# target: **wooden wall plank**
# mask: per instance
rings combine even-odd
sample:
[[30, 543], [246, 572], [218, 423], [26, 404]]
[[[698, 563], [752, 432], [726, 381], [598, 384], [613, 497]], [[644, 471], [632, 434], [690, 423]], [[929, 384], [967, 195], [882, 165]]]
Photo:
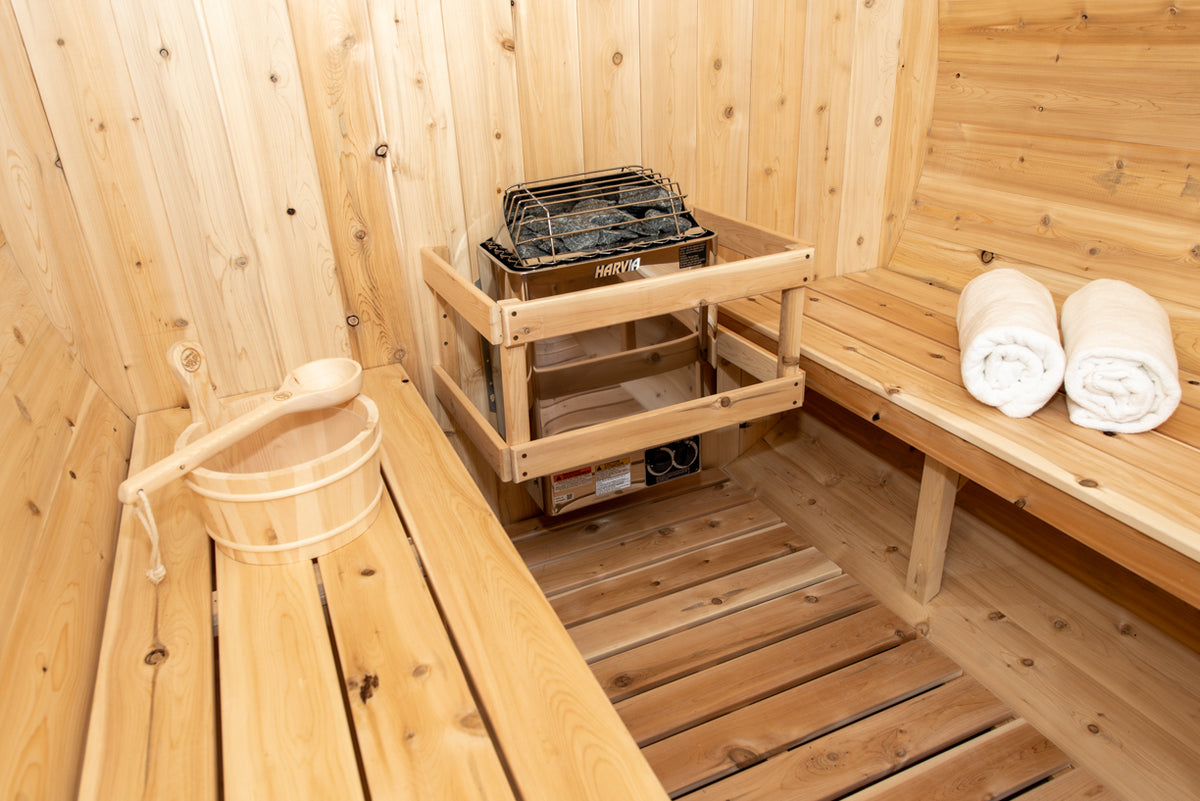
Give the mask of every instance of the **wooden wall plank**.
[[753, 7], [751, 99], [749, 137], [748, 189], [746, 219], [780, 232], [792, 233], [796, 220], [796, 186], [799, 152], [806, 16], [806, 4], [780, 0], [756, 0]]
[[[385, 122], [389, 140], [388, 159], [397, 200], [401, 273], [412, 320], [418, 356], [405, 369], [413, 376], [431, 408], [439, 409], [432, 392], [431, 366], [437, 359], [458, 379], [456, 344], [439, 336], [442, 314], [421, 278], [421, 247], [445, 246], [448, 260], [463, 276], [471, 276], [471, 244], [468, 240], [463, 198], [463, 181], [459, 166], [446, 39], [440, 5], [414, 0], [395, 0], [391, 3], [373, 2], [368, 5]], [[457, 339], [477, 350], [474, 338], [467, 339], [466, 328]]]
[[881, 266], [879, 259], [884, 209], [884, 189], [887, 184], [893, 111], [899, 56], [898, 50], [903, 19], [905, 0], [877, 0], [859, 4], [854, 23], [854, 50], [849, 101], [851, 105], [848, 124], [847, 155], [837, 256], [838, 274], [846, 274]]
[[895, 102], [893, 107], [887, 176], [883, 199], [883, 217], [878, 262], [884, 264], [890, 261], [902, 233], [908, 210], [926, 160], [926, 136], [932, 119], [939, 48], [937, 7], [932, 2], [905, 2], [899, 45]]
[[1024, 63], [1048, 66], [1097, 67], [1123, 72], [1130, 69], [1175, 69], [1184, 63], [1195, 67], [1200, 61], [1200, 26], [1183, 3], [1163, 3], [1156, 0], [1092, 0], [1084, 4], [1062, 0], [1012, 2], [1008, 0], [942, 0], [942, 58], [949, 61], [967, 61], [975, 63], [1011, 63], [1015, 52], [1020, 52]]
[[699, 0], [697, 67], [699, 86], [696, 132], [696, 156], [698, 169], [694, 203], [717, 212], [745, 220], [747, 209], [752, 56], [752, 13], [748, 13], [745, 4], [730, 0]]
[[13, 4], [46, 114], [95, 273], [94, 282], [117, 336], [138, 410], [181, 404], [183, 394], [162, 356], [172, 342], [190, 333], [192, 314], [169, 225], [151, 164], [146, 132], [135, 97], [110, 6], [84, 2], [49, 4], [18, 0]]
[[364, 367], [403, 362], [418, 379], [426, 378], [417, 365], [420, 356], [409, 310], [412, 305], [401, 270], [420, 268], [415, 264], [404, 265], [401, 261], [397, 201], [390, 178], [388, 133], [385, 127], [370, 20], [366, 0], [327, 0], [301, 3], [289, 1], [290, 14], [331, 236], [346, 319], [357, 318], [357, 324], [349, 327], [352, 351]]
[[127, 0], [112, 0], [112, 9], [147, 141], [148, 161], [138, 167], [155, 176], [192, 313], [190, 337], [203, 344], [218, 395], [229, 396], [278, 386], [282, 373], [262, 278], [262, 267], [240, 196], [228, 140], [221, 122], [220, 104], [201, 26], [193, 4], [149, 4]]
[[972, 186], [1040, 196], [1052, 195], [1070, 202], [1096, 206], [1139, 217], [1166, 217], [1194, 227], [1200, 212], [1200, 146], [1185, 150], [1079, 136], [1037, 135], [940, 119], [930, 129], [925, 171], [929, 175], [967, 180]]
[[854, 0], [808, 0], [803, 74], [802, 115], [797, 182], [796, 235], [815, 246], [814, 267], [818, 278], [837, 274], [837, 252], [841, 214], [850, 106], [848, 101], [851, 83], [854, 26], [857, 4]]
[[698, 167], [695, 151], [699, 82], [697, 70], [698, 0], [657, 0], [639, 4], [640, 19], [642, 150], [642, 163], [649, 168], [659, 171], [679, 183], [684, 193], [693, 194], [697, 191]]
[[249, 3], [238, 0], [197, 0], [206, 31], [239, 186], [261, 262], [262, 279], [269, 302], [282, 365], [287, 369], [314, 359], [352, 354], [321, 189], [294, 44], [285, 0]]
[[46, 316], [39, 306], [28, 283], [20, 272], [10, 247], [0, 244], [0, 287], [4, 288], [0, 296], [0, 341], [0, 391], [5, 390], [28, 348], [33, 334], [41, 328], [46, 320]]
[[1032, 263], [1046, 265], [1080, 276], [1128, 279], [1157, 297], [1198, 300], [1190, 274], [1200, 262], [1196, 227], [1162, 217], [1139, 215], [1071, 202], [1057, 197], [989, 190], [986, 199], [980, 195], [981, 188], [968, 181], [928, 172], [921, 181], [908, 223], [911, 231]]
[[942, 61], [939, 67], [935, 117], [1037, 134], [1109, 139], [1194, 150], [1196, 126], [1200, 124], [1200, 85], [1195, 80], [1195, 70], [1181, 68], [1126, 71], [1125, 80], [1115, 81], [1111, 69], [1066, 66], [1040, 67], [1020, 62], [993, 65]]
[[[134, 424], [90, 381], [75, 415], [70, 447], [56, 472], [62, 479], [25, 567], [24, 590], [16, 606], [7, 606], [13, 624], [0, 651], [0, 668], [6, 690], [0, 704], [0, 784], [3, 797], [63, 801], [75, 798], [93, 692], [120, 511], [115, 495], [117, 483], [124, 477]], [[17, 550], [6, 543], [7, 554]]]
[[583, 136], [580, 55], [580, 31], [576, 2], [539, 3], [533, 2], [513, 2], [513, 12], [525, 171], [528, 180], [537, 180], [579, 173], [585, 164]]
[[639, 35], [639, 0], [584, 0], [578, 7], [582, 94], [582, 119], [585, 168], [589, 170], [610, 168], [641, 163], [642, 150], [641, 55]]
[[[0, 440], [5, 444], [5, 458], [0, 461], [0, 530], [3, 534], [5, 557], [0, 563], [0, 608], [14, 610], [26, 581], [31, 555], [43, 532], [64, 472], [62, 468], [75, 434], [75, 424], [91, 383], [78, 361], [74, 360], [56, 330], [46, 320], [26, 335], [30, 345], [0, 395]], [[16, 616], [0, 615], [0, 643], [4, 642]]]

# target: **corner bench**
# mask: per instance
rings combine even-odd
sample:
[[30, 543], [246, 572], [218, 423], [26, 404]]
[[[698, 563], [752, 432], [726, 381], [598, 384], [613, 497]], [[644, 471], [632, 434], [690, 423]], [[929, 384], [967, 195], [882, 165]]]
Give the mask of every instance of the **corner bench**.
[[[1200, 388], [1195, 356], [1180, 349], [1184, 402], [1170, 421], [1151, 433], [1109, 435], [1070, 424], [1062, 393], [1029, 419], [1011, 419], [971, 398], [961, 383], [955, 314], [958, 292], [973, 275], [985, 269], [976, 250], [944, 254], [934, 242], [900, 248], [890, 265], [847, 276], [818, 279], [807, 286], [800, 350], [808, 387], [924, 452], [925, 462], [907, 581], [908, 594], [925, 603], [937, 593], [956, 492], [965, 480], [972, 480], [1195, 607], [1200, 607]], [[720, 332], [731, 344], [722, 351], [732, 360], [751, 345], [768, 354], [773, 349], [778, 306], [767, 296], [722, 305]], [[1058, 303], [1085, 279], [1022, 265], [1048, 284]], [[1187, 341], [1200, 323], [1190, 309], [1172, 307], [1171, 314], [1178, 341]]]
[[[665, 792], [417, 392], [399, 367], [367, 370], [363, 392], [379, 405], [384, 434], [382, 465], [388, 493], [375, 524], [353, 542], [319, 559], [280, 566], [242, 565], [212, 548], [189, 492], [179, 481], [153, 495], [168, 577], [157, 587], [145, 578], [150, 546], [134, 514], [122, 520], [79, 798], [289, 799], [372, 798], [538, 799], [665, 798]], [[131, 471], [166, 454], [190, 417], [182, 409], [141, 416], [136, 429]]]

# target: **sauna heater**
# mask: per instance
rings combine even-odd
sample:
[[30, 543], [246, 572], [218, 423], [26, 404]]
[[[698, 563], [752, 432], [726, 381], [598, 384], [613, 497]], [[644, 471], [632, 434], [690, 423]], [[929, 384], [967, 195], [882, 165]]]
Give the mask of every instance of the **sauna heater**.
[[[506, 190], [503, 200], [503, 223], [496, 236], [480, 245], [481, 282], [492, 298], [528, 300], [631, 281], [713, 263], [717, 239], [690, 214], [677, 184], [656, 173], [637, 166], [520, 184]], [[712, 393], [715, 373], [708, 365], [710, 330], [708, 307], [683, 312], [599, 327], [585, 332], [533, 343], [528, 354], [531, 437], [535, 439], [621, 418]], [[698, 436], [627, 454], [600, 464], [584, 464], [536, 479], [530, 488], [546, 512], [554, 515], [700, 470], [700, 441]], [[502, 428], [505, 416], [526, 411], [497, 409]], [[500, 385], [499, 369], [490, 370], [494, 387]]]

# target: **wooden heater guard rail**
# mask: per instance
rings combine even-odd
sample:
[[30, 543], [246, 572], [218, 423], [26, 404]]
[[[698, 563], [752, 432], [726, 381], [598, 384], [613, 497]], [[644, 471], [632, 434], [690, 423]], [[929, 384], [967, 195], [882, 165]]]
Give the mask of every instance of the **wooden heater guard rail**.
[[[791, 409], [803, 403], [804, 379], [798, 362], [804, 286], [812, 277], [813, 248], [802, 244], [789, 249], [734, 262], [533, 300], [495, 300], [470, 283], [450, 265], [446, 248], [422, 249], [424, 278], [442, 306], [443, 315], [457, 314], [493, 345], [500, 346], [500, 366], [508, 436], [502, 438], [442, 365], [434, 365], [435, 394], [502, 481], [518, 482], [690, 435], [707, 432]], [[781, 293], [780, 344], [773, 371], [757, 370], [760, 383], [534, 440], [530, 436], [527, 346], [544, 339], [773, 292]], [[457, 352], [451, 326], [447, 326], [443, 350]], [[722, 219], [703, 214], [708, 223]]]

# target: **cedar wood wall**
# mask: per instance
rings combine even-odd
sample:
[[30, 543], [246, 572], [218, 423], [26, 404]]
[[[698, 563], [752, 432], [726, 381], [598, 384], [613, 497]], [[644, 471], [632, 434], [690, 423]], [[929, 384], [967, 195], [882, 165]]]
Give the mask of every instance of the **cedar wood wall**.
[[[816, 244], [818, 275], [843, 274], [887, 262], [908, 219], [903, 248], [943, 248], [946, 258], [975, 258], [981, 248], [1035, 263], [1048, 248], [1074, 270], [1146, 276], [1194, 307], [1191, 272], [1200, 262], [1198, 39], [1195, 3], [933, 0], [257, 0], [0, 0], [0, 433], [7, 450], [0, 472], [0, 587], [6, 727], [0, 735], [0, 792], [36, 789], [33, 798], [70, 798], [77, 776], [117, 515], [112, 485], [122, 477], [135, 415], [180, 404], [184, 399], [162, 356], [178, 338], [202, 342], [221, 396], [276, 386], [287, 367], [327, 355], [352, 355], [367, 366], [402, 361], [426, 394], [439, 323], [417, 273], [419, 247], [445, 244], [458, 270], [475, 278], [474, 245], [496, 232], [501, 191], [517, 181], [641, 162], [678, 181], [693, 203], [806, 238]], [[467, 346], [457, 359], [461, 382], [478, 400], [483, 392], [478, 356]]]

